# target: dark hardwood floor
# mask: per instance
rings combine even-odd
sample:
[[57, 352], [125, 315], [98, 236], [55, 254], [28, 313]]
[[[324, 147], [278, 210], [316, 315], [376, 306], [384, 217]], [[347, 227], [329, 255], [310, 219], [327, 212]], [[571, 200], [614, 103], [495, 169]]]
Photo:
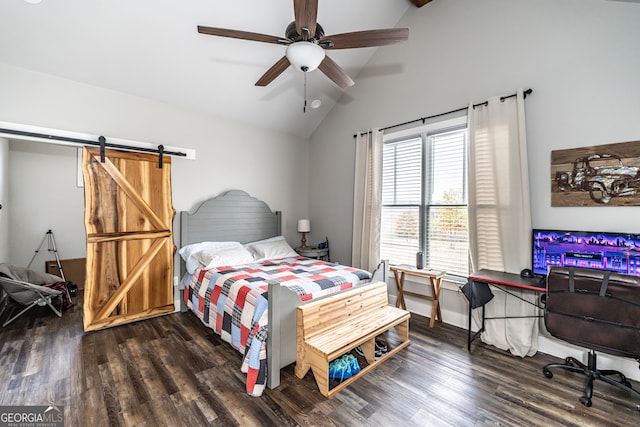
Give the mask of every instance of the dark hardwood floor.
[[428, 319], [414, 315], [411, 321], [411, 345], [330, 399], [320, 396], [311, 373], [302, 380], [295, 378], [292, 365], [284, 369], [282, 386], [257, 398], [245, 394], [240, 354], [222, 342], [189, 313], [178, 313], [100, 331], [83, 334], [80, 296], [74, 307], [58, 318], [45, 308], [38, 307], [0, 331], [0, 405], [41, 405], [56, 404], [65, 408], [65, 426], [202, 426], [206, 425], [349, 426], [588, 426], [640, 426], [640, 412], [635, 409], [638, 403], [623, 391], [601, 382], [596, 383], [592, 408], [579, 404], [584, 379], [578, 375], [558, 371], [552, 379], [545, 378], [541, 371], [543, 365], [559, 359], [542, 354], [521, 359], [478, 342], [467, 352], [465, 331], [446, 324], [428, 329]]

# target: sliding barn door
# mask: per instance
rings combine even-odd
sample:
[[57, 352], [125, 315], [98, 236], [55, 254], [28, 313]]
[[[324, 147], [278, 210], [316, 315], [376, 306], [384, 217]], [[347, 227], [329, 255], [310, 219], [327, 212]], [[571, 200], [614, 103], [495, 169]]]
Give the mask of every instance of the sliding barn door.
[[83, 173], [85, 185], [85, 222], [87, 246], [87, 271], [84, 295], [84, 330], [89, 331], [130, 322], [165, 313], [173, 312], [173, 263], [175, 249], [172, 234], [172, 225], [175, 212], [171, 201], [170, 158], [164, 156], [162, 168], [158, 167], [158, 155], [106, 150], [104, 162], [100, 160], [99, 149], [83, 148]]

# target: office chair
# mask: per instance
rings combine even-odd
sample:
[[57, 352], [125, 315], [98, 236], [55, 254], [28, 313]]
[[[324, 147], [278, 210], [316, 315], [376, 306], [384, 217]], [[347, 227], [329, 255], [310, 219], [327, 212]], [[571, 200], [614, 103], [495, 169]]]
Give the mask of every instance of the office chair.
[[636, 359], [640, 364], [640, 277], [621, 274], [601, 270], [567, 267], [551, 267], [547, 279], [546, 302], [544, 316], [546, 328], [551, 335], [573, 344], [589, 349], [587, 365], [572, 357], [567, 357], [563, 363], [550, 363], [543, 367], [543, 373], [548, 379], [553, 377], [552, 369], [558, 368], [583, 374], [587, 377], [584, 395], [578, 400], [589, 408], [592, 404], [594, 380], [600, 380], [626, 391], [636, 398], [640, 399], [640, 393], [634, 389], [626, 377], [617, 370], [598, 370], [596, 351], [618, 356]]

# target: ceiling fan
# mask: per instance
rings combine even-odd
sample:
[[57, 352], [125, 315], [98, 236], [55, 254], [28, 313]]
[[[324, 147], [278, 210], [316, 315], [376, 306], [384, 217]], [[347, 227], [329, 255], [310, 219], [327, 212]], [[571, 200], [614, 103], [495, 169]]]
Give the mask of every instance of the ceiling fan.
[[321, 25], [316, 22], [318, 5], [318, 0], [293, 0], [295, 21], [290, 23], [285, 30], [285, 37], [280, 37], [237, 30], [202, 26], [198, 26], [198, 32], [204, 34], [278, 44], [287, 46], [285, 55], [266, 71], [254, 85], [259, 86], [267, 86], [291, 65], [305, 73], [319, 68], [326, 76], [343, 90], [351, 86], [355, 83], [342, 68], [325, 54], [325, 50], [373, 47], [393, 44], [408, 40], [409, 28], [398, 28], [369, 30], [338, 34], [326, 36]]

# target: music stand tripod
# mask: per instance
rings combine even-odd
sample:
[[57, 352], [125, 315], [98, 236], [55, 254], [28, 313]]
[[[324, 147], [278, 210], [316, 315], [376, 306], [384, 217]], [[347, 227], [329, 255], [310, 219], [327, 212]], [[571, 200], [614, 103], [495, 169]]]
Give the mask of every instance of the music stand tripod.
[[[63, 270], [55, 243], [53, 233], [50, 228], [46, 233], [37, 249], [36, 249], [32, 258], [26, 268], [29, 269], [34, 261], [39, 252], [47, 240], [47, 250], [54, 253], [55, 258], [58, 270], [63, 281], [66, 282]], [[68, 290], [65, 285], [66, 295], [69, 302], [72, 302], [72, 300]]]

